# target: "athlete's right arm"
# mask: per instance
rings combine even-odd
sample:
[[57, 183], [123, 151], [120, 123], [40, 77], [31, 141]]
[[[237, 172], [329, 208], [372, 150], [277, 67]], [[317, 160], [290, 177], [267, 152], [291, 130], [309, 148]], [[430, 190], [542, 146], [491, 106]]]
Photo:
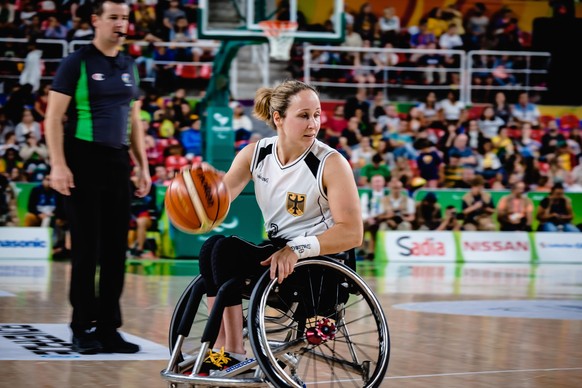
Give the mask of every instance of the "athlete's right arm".
[[257, 143], [251, 143], [244, 148], [237, 154], [228, 171], [224, 176], [224, 181], [229, 190], [231, 203], [239, 195], [252, 178], [250, 169], [252, 157]]
[[70, 195], [70, 188], [74, 187], [73, 175], [66, 163], [64, 152], [64, 137], [63, 120], [68, 106], [71, 100], [71, 96], [51, 90], [49, 93], [45, 121], [45, 136], [47, 145], [49, 152], [49, 158], [51, 166], [51, 170], [50, 174], [51, 180], [51, 187], [63, 195]]

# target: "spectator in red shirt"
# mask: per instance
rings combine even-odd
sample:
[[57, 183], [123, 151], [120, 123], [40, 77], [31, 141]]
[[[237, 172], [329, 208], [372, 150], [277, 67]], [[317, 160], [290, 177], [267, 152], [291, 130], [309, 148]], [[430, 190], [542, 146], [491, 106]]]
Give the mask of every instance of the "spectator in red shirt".
[[174, 171], [180, 171], [184, 167], [190, 165], [190, 161], [183, 155], [184, 151], [182, 146], [178, 143], [179, 144], [173, 144], [169, 146], [167, 151], [169, 155], [165, 159], [164, 164], [167, 170]]
[[341, 137], [342, 131], [346, 128], [348, 123], [344, 115], [344, 104], [339, 104], [334, 107], [332, 116], [328, 118], [326, 125], [326, 130], [325, 135], [327, 139], [331, 137]]

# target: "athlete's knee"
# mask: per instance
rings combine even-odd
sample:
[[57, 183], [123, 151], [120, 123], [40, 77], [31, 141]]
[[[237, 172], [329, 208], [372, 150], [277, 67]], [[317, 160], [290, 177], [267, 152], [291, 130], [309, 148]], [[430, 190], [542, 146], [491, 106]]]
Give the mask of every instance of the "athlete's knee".
[[[213, 235], [206, 240], [202, 245], [199, 252], [199, 263], [201, 274], [203, 274], [211, 269], [210, 265], [212, 258], [214, 249], [219, 241], [226, 237], [222, 235]], [[208, 272], [209, 274], [212, 272]]]
[[240, 239], [232, 236], [221, 239], [216, 243], [212, 253], [212, 259], [211, 257], [214, 279], [219, 286], [226, 281], [236, 276], [239, 272], [239, 264], [237, 261], [237, 257], [239, 261], [241, 257], [241, 248]]
[[213, 253], [219, 241], [226, 237], [222, 235], [213, 235], [206, 240], [203, 244], [200, 250], [199, 255], [199, 267], [201, 276], [204, 278], [207, 286], [207, 292], [209, 296], [215, 296], [217, 291], [217, 287], [214, 281], [214, 277], [212, 267], [212, 261]]

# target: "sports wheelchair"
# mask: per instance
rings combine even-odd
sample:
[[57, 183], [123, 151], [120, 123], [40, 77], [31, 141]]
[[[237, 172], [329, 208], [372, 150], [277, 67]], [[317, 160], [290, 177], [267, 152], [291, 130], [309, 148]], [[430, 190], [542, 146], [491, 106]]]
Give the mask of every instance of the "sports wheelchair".
[[[168, 365], [160, 374], [170, 387], [186, 386], [237, 387], [303, 387], [320, 386], [377, 387], [381, 385], [389, 364], [390, 348], [389, 329], [382, 307], [370, 288], [354, 269], [356, 264], [328, 257], [302, 259], [295, 265], [294, 272], [280, 284], [271, 278], [268, 270], [256, 278], [232, 279], [220, 287], [212, 310], [208, 313], [204, 281], [200, 276], [193, 279], [178, 301], [173, 314], [169, 331], [169, 344], [171, 355]], [[224, 309], [223, 297], [234, 291], [239, 292], [243, 290], [244, 339], [249, 342], [252, 352], [248, 359], [226, 369], [212, 373], [208, 376], [199, 376], [198, 372], [208, 352], [217, 338]]]

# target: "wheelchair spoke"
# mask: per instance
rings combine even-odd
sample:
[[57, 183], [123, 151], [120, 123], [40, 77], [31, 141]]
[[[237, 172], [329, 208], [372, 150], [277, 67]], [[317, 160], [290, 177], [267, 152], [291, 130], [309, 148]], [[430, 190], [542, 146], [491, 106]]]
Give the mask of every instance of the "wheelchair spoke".
[[331, 354], [329, 355], [324, 352], [322, 346], [303, 350], [301, 360], [307, 359], [305, 366], [296, 369], [301, 369], [305, 371], [303, 379], [309, 378], [310, 380], [319, 381], [318, 374], [326, 368], [322, 368], [321, 362], [327, 366], [330, 376], [327, 377], [330, 382], [335, 382], [336, 383], [342, 380], [347, 383], [351, 382], [354, 386], [358, 386], [356, 380], [352, 378], [350, 379], [342, 379], [336, 368], [340, 368], [344, 373], [340, 375], [346, 376], [351, 373], [362, 374], [362, 368], [358, 365], [343, 358], [342, 356], [330, 349]]
[[[312, 349], [308, 352], [304, 353], [306, 354], [308, 353], [312, 355], [312, 358], [316, 358], [324, 361], [329, 364], [336, 364], [340, 366], [347, 371], [348, 369], [352, 370], [356, 372], [361, 372], [361, 368], [358, 364], [348, 360], [338, 352], [333, 350], [326, 344]], [[326, 355], [323, 350], [324, 348], [330, 351], [331, 355]]]

